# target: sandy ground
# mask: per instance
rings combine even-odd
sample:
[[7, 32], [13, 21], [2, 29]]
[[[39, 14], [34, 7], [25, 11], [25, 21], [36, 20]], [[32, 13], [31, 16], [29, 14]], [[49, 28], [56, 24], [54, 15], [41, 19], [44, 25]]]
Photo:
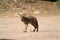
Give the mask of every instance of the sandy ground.
[[60, 16], [37, 16], [38, 21], [39, 25], [39, 32], [32, 32], [33, 28], [34, 29], [32, 25], [29, 24], [29, 26], [27, 30], [29, 30], [25, 33], [23, 32], [24, 26], [24, 24], [25, 23], [21, 22], [19, 17], [14, 18], [10, 18], [2, 17], [0, 19], [0, 39], [8, 39], [21, 40], [60, 40]]

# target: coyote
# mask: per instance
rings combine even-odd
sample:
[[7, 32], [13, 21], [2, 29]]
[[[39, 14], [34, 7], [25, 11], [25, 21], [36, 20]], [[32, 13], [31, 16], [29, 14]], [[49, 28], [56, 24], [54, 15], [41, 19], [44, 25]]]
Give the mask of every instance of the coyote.
[[33, 25], [34, 29], [33, 32], [38, 31], [38, 22], [36, 17], [31, 16], [27, 16], [23, 15], [21, 18], [21, 21], [25, 24], [25, 28], [24, 32], [28, 31], [27, 30], [28, 24], [29, 24]]

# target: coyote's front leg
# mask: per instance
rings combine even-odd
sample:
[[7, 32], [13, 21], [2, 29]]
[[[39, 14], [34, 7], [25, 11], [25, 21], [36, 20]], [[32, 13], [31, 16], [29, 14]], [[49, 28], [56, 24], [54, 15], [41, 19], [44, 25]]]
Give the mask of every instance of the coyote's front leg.
[[28, 25], [26, 23], [25, 26], [24, 32], [26, 32], [28, 27]]

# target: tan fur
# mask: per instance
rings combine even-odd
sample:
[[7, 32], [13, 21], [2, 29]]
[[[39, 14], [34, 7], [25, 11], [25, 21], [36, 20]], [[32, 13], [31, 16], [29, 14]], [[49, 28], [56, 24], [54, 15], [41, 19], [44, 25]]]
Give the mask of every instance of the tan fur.
[[28, 27], [29, 26], [25, 24], [24, 32], [26, 32]]

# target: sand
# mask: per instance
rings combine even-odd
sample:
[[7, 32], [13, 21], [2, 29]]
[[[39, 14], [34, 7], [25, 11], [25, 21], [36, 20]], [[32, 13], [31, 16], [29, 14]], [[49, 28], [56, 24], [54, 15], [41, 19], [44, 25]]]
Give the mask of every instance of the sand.
[[23, 22], [21, 22], [20, 17], [13, 17], [15, 18], [9, 17], [10, 18], [6, 17], [0, 17], [0, 39], [8, 39], [21, 40], [60, 40], [60, 16], [36, 16], [38, 20], [39, 26], [39, 31], [37, 32], [32, 32], [34, 28], [33, 27], [33, 26], [29, 24], [29, 26], [26, 33], [24, 31], [23, 33], [24, 26], [25, 26]]

